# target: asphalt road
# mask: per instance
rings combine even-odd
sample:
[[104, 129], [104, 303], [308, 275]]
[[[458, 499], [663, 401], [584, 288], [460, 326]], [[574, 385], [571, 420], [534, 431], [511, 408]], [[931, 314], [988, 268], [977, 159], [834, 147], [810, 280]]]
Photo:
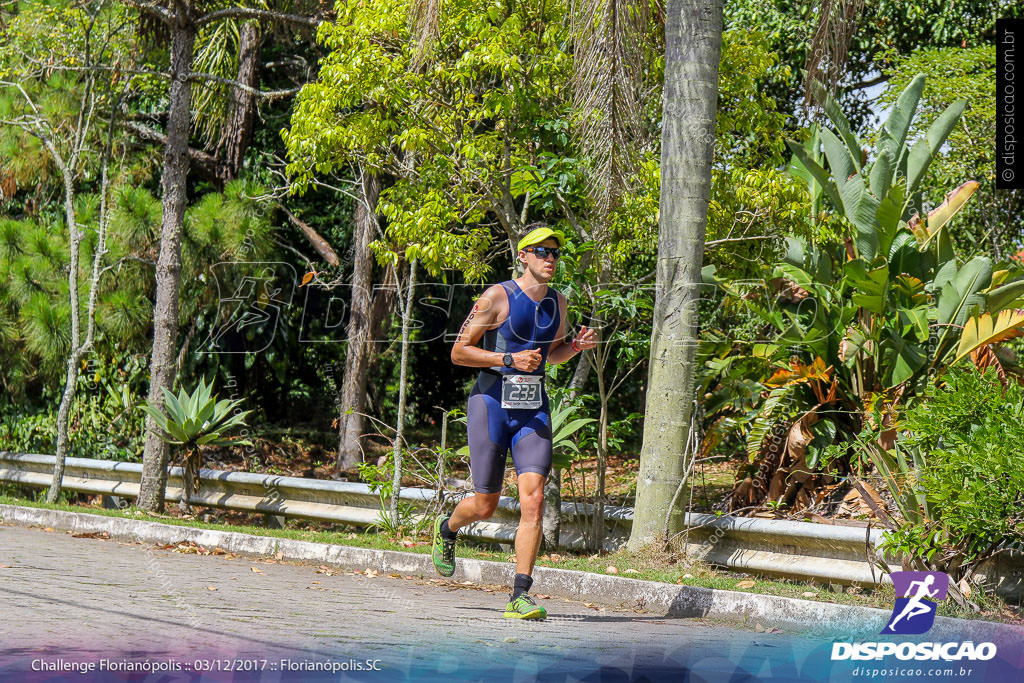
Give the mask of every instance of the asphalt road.
[[543, 623], [503, 619], [507, 587], [465, 586], [432, 577], [384, 575], [196, 552], [194, 547], [165, 548], [0, 525], [0, 680], [233, 680], [438, 680], [737, 681], [830, 680], [798, 674], [798, 663], [830, 643], [781, 633], [765, 633], [551, 598], [540, 600], [551, 616]]

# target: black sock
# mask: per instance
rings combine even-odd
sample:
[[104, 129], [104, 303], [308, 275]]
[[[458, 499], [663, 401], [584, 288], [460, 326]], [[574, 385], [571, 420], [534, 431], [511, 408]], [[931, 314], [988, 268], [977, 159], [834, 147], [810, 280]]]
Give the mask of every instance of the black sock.
[[516, 599], [520, 594], [528, 592], [533, 582], [533, 578], [529, 575], [516, 573], [513, 588], [512, 599]]
[[451, 541], [456, 539], [457, 535], [457, 531], [451, 531], [449, 527], [448, 522], [450, 518], [445, 518], [447, 519], [443, 520], [440, 526], [440, 533], [443, 539]]

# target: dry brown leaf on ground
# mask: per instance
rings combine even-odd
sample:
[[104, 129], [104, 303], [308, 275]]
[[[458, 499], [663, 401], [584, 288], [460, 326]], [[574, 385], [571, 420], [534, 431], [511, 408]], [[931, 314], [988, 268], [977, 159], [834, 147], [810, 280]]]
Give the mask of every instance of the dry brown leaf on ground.
[[263, 573], [262, 570], [259, 569], [255, 567], [250, 567], [252, 573]]
[[756, 585], [754, 580], [744, 580], [739, 582], [735, 586], [735, 588], [742, 589], [747, 589], [752, 588]]
[[107, 531], [97, 532], [90, 532], [74, 533], [69, 531], [68, 533], [72, 535], [73, 538], [81, 538], [104, 539], [110, 539], [110, 535]]

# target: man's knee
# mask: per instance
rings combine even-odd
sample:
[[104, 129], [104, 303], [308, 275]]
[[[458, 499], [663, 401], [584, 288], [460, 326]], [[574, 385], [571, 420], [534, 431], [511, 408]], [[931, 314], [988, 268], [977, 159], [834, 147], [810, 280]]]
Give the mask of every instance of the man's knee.
[[534, 491], [526, 492], [520, 491], [520, 500], [521, 516], [524, 521], [535, 522], [539, 522], [542, 517], [544, 501], [543, 489], [541, 488]]
[[491, 494], [482, 494], [478, 493], [474, 496], [475, 510], [477, 515], [484, 519], [488, 519], [493, 515], [497, 508], [500, 495], [499, 493]]

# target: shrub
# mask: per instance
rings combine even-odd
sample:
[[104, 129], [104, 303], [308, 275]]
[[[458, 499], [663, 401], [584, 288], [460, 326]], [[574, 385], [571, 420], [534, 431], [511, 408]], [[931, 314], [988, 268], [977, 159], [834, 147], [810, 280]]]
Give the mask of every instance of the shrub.
[[1020, 450], [1024, 439], [1024, 388], [1014, 382], [1003, 388], [995, 371], [990, 369], [983, 374], [971, 369], [962, 369], [946, 374], [944, 387], [929, 386], [923, 399], [908, 410], [902, 423], [898, 450], [914, 457], [919, 466], [904, 484], [916, 490], [918, 500], [923, 495], [922, 515], [904, 514], [904, 521], [887, 537], [886, 548], [922, 562], [936, 570], [947, 571], [955, 580], [968, 575], [979, 563], [994, 556], [1005, 542], [1024, 540], [1024, 453]]

